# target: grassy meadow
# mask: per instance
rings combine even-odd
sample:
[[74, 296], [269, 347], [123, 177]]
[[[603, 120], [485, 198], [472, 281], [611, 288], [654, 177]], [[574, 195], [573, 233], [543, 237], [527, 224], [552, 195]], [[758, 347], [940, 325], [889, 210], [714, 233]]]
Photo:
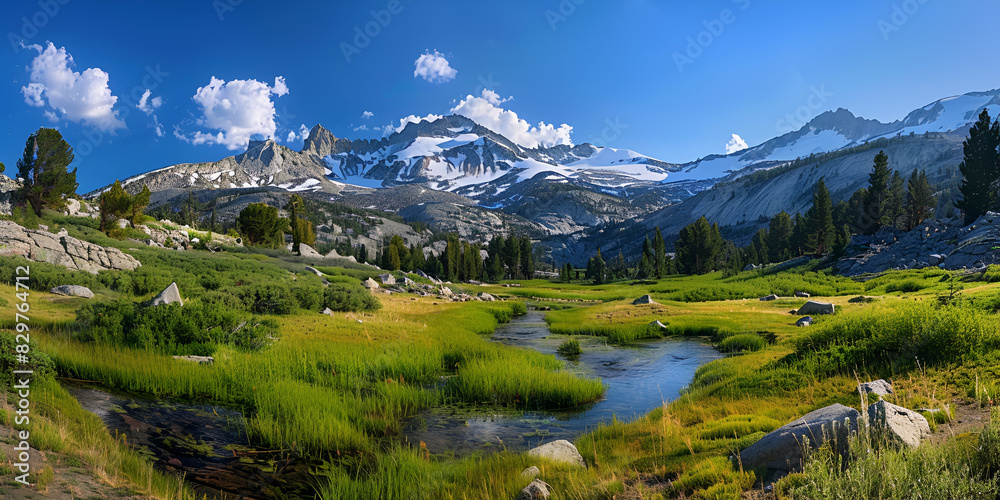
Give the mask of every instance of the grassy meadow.
[[[329, 300], [318, 277], [303, 268], [311, 262], [281, 253], [174, 251], [116, 243], [145, 264], [137, 272], [76, 273], [32, 262], [31, 323], [39, 370], [49, 372], [36, 385], [40, 417], [33, 422], [37, 448], [72, 454], [107, 481], [149, 498], [195, 498], [191, 490], [175, 477], [157, 470], [133, 446], [110, 434], [57, 383], [58, 377], [91, 381], [115, 389], [183, 401], [229, 405], [245, 412], [247, 434], [256, 447], [285, 450], [313, 464], [317, 498], [412, 498], [511, 499], [527, 484], [520, 471], [535, 464], [558, 498], [737, 498], [758, 485], [755, 471], [743, 470], [728, 457], [771, 431], [812, 410], [837, 402], [863, 410], [856, 382], [891, 378], [897, 393], [889, 401], [909, 408], [944, 410], [928, 415], [934, 429], [956, 418], [956, 409], [986, 412], [1000, 396], [1000, 285], [994, 283], [1000, 270], [961, 276], [936, 269], [896, 272], [856, 280], [835, 276], [816, 262], [788, 272], [751, 271], [735, 275], [677, 276], [637, 284], [622, 282], [596, 286], [581, 282], [520, 281], [516, 286], [452, 285], [471, 293], [484, 291], [506, 299], [500, 302], [451, 302], [408, 294], [377, 294], [377, 308], [319, 314]], [[575, 440], [589, 467], [580, 470], [506, 450], [460, 458], [430, 454], [420, 443], [406, 443], [400, 436], [405, 420], [428, 408], [458, 404], [490, 411], [560, 410], [600, 399], [605, 388], [600, 381], [570, 374], [560, 358], [489, 341], [497, 325], [525, 312], [525, 302], [547, 310], [545, 321], [570, 352], [575, 336], [599, 336], [612, 345], [671, 336], [693, 336], [730, 355], [702, 366], [680, 397], [635, 420], [606, 422]], [[770, 494], [782, 498], [877, 498], [882, 492], [867, 482], [874, 471], [889, 470], [900, 492], [920, 477], [954, 498], [991, 489], [1000, 461], [999, 416], [986, 426], [939, 439], [912, 452], [864, 443], [854, 445], [856, 459], [843, 469], [833, 456], [816, 453], [804, 472], [787, 477]], [[263, 346], [212, 333], [186, 340], [168, 331], [123, 326], [103, 337], [88, 333], [81, 319], [117, 312], [85, 304], [142, 303], [176, 280], [191, 314], [225, 306], [235, 317], [200, 313], [196, 329], [216, 331], [233, 322], [272, 326]], [[837, 305], [836, 315], [816, 317], [812, 327], [796, 328], [794, 310], [810, 299], [792, 297], [798, 291]], [[369, 266], [319, 267], [330, 282], [348, 287], [378, 272]], [[91, 287], [98, 297], [90, 300], [49, 295], [50, 286], [76, 282]], [[192, 341], [215, 358], [211, 366], [178, 361], [170, 357]], [[12, 307], [15, 289], [7, 275], [0, 286], [0, 307]], [[66, 218], [58, 222], [89, 238], [92, 228]], [[10, 425], [14, 402], [9, 392], [0, 423]], [[0, 318], [5, 343], [11, 340], [11, 314]], [[631, 305], [633, 299], [648, 293], [657, 304]], [[756, 299], [772, 293], [785, 297], [769, 303]], [[180, 321], [176, 329], [194, 328]]]

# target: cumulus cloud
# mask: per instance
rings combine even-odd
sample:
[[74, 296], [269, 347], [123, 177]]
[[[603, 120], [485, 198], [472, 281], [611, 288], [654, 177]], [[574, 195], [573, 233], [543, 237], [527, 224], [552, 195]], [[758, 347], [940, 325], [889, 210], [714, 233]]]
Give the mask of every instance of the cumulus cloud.
[[458, 71], [451, 67], [448, 61], [442, 54], [435, 50], [433, 54], [429, 53], [425, 53], [418, 57], [414, 63], [415, 66], [414, 77], [421, 77], [427, 81], [433, 83], [443, 83], [454, 79]]
[[357, 132], [358, 131], [366, 131], [370, 129], [364, 124], [361, 125], [353, 128], [353, 131]]
[[748, 149], [747, 143], [737, 134], [733, 133], [730, 141], [726, 145], [726, 155], [730, 154], [747, 149]]
[[501, 104], [513, 99], [511, 98], [501, 99], [497, 93], [488, 89], [484, 89], [479, 97], [469, 95], [449, 111], [453, 114], [462, 115], [526, 148], [549, 147], [562, 144], [573, 146], [571, 135], [573, 128], [567, 124], [562, 124], [558, 127], [540, 121], [537, 126], [531, 126], [526, 120], [520, 119], [515, 112], [502, 108]]
[[22, 47], [36, 50], [39, 54], [32, 61], [30, 68], [30, 83], [21, 89], [25, 102], [32, 107], [47, 107], [44, 113], [50, 120], [57, 121], [62, 118], [66, 120], [85, 124], [109, 133], [127, 126], [113, 108], [118, 99], [111, 91], [108, 85], [109, 74], [98, 68], [88, 68], [81, 73], [73, 70], [75, 64], [73, 58], [64, 47], [57, 48], [49, 41], [45, 48], [35, 44]]
[[374, 113], [366, 110], [362, 114], [362, 118], [365, 119], [369, 119], [373, 117], [374, 117]]
[[443, 117], [442, 115], [437, 115], [432, 113], [422, 117], [411, 115], [400, 119], [399, 126], [390, 124], [383, 127], [383, 135], [389, 135], [394, 132], [401, 132], [408, 123], [419, 123], [423, 121], [433, 122]]
[[258, 134], [267, 138], [274, 138], [277, 128], [275, 121], [276, 112], [271, 95], [282, 96], [289, 92], [283, 77], [276, 77], [273, 87], [254, 79], [225, 81], [213, 76], [207, 86], [198, 88], [192, 99], [201, 107], [202, 115], [197, 121], [198, 125], [212, 130], [210, 132], [196, 131], [192, 134], [185, 134], [175, 130], [175, 135], [185, 141], [195, 145], [208, 144], [221, 144], [232, 150], [240, 150], [247, 146], [251, 136]]
[[304, 125], [306, 124], [301, 124], [298, 133], [293, 130], [289, 131], [285, 142], [294, 142], [299, 140], [303, 141], [309, 136], [310, 130]]

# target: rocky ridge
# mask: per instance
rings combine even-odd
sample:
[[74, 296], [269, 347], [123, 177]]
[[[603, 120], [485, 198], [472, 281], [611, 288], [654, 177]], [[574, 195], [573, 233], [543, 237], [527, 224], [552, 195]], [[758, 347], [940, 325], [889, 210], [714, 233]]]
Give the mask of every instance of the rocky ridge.
[[42, 230], [27, 229], [11, 221], [0, 220], [0, 256], [15, 255], [37, 262], [46, 262], [75, 270], [85, 271], [94, 274], [102, 270], [134, 270], [142, 265], [138, 260], [116, 248], [105, 247], [71, 237], [64, 230], [57, 234]]

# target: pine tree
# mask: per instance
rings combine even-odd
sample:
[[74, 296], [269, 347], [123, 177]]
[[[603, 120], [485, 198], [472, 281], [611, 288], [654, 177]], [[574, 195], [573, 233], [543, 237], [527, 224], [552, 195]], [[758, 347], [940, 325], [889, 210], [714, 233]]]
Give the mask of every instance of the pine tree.
[[906, 225], [908, 230], [912, 230], [930, 216], [937, 204], [937, 199], [927, 177], [925, 170], [914, 171], [907, 183], [906, 206]]
[[792, 255], [797, 257], [805, 254], [808, 241], [808, 229], [806, 219], [799, 213], [796, 214], [793, 220], [793, 228], [789, 242], [789, 245], [792, 251]]
[[882, 224], [885, 227], [900, 227], [902, 217], [904, 213], [905, 192], [904, 189], [906, 183], [898, 171], [894, 171], [892, 175], [887, 193], [886, 203], [883, 211]]
[[637, 279], [649, 279], [655, 276], [655, 269], [651, 261], [644, 252], [641, 258], [639, 264], [637, 272]]
[[106, 234], [110, 235], [118, 232], [117, 220], [123, 217], [129, 213], [132, 202], [132, 198], [123, 187], [120, 181], [116, 180], [110, 189], [101, 193], [98, 204], [100, 211], [100, 230]]
[[565, 281], [567, 282], [571, 282], [573, 278], [572, 273], [573, 275], [573, 266], [568, 261], [565, 265]]
[[653, 263], [656, 277], [660, 278], [665, 274], [666, 266], [666, 261], [665, 242], [659, 227], [657, 225], [655, 232], [653, 243], [654, 254]]
[[411, 271], [415, 271], [421, 269], [425, 266], [425, 256], [422, 248], [415, 244], [411, 246], [409, 253], [409, 261], [407, 269]]
[[519, 268], [521, 259], [520, 254], [520, 243], [517, 235], [511, 234], [507, 239], [504, 246], [503, 260], [508, 279], [518, 279], [521, 275]]
[[780, 262], [786, 260], [791, 254], [791, 248], [790, 241], [793, 230], [793, 225], [792, 220], [787, 212], [783, 211], [770, 218], [767, 240], [766, 239], [769, 262]]
[[[141, 223], [142, 216], [146, 208], [150, 204], [151, 192], [146, 184], [144, 184], [142, 190], [131, 198], [130, 203], [130, 221], [133, 227], [137, 224]], [[213, 226], [214, 224], [214, 209], [213, 211]]]
[[241, 234], [248, 245], [256, 245], [277, 248], [284, 244], [284, 234], [288, 229], [288, 220], [279, 217], [277, 208], [269, 206], [263, 203], [251, 203], [240, 212], [237, 221]]
[[889, 195], [889, 183], [891, 174], [888, 164], [888, 156], [881, 150], [875, 157], [872, 171], [869, 177], [869, 184], [860, 218], [861, 231], [865, 234], [873, 234], [883, 227], [886, 216], [886, 208]]
[[385, 268], [388, 270], [396, 271], [401, 269], [401, 262], [399, 254], [396, 246], [390, 245], [387, 252], [388, 257], [387, 260], [388, 266]]
[[525, 279], [531, 279], [534, 277], [535, 265], [533, 255], [533, 250], [531, 241], [529, 237], [526, 236], [521, 238], [520, 253], [520, 267]]
[[813, 204], [806, 216], [808, 247], [814, 251], [817, 257], [821, 257], [825, 253], [831, 251], [837, 238], [836, 229], [833, 224], [832, 205], [830, 194], [825, 185], [824, 179], [822, 177], [814, 186]]
[[292, 252], [298, 255], [301, 255], [300, 249], [301, 239], [301, 233], [299, 229], [299, 211], [302, 206], [303, 202], [302, 198], [298, 195], [293, 194], [284, 208], [290, 211], [290, 227], [293, 241], [292, 246]]
[[67, 169], [74, 159], [73, 150], [56, 129], [41, 128], [27, 139], [22, 158], [17, 162], [18, 172], [17, 177], [21, 178], [21, 185], [17, 191], [18, 198], [29, 203], [36, 215], [41, 215], [42, 207], [48, 207], [59, 210], [64, 206], [64, 196], [74, 195], [77, 187], [75, 167], [71, 173]]
[[607, 266], [602, 256], [601, 250], [599, 247], [596, 255], [593, 259], [593, 263], [592, 278], [595, 284], [599, 285], [605, 283], [607, 276]]
[[678, 240], [675, 245], [677, 258], [681, 267], [690, 274], [704, 274], [716, 270], [720, 254], [724, 249], [724, 244], [717, 224], [710, 225], [706, 217], [702, 216], [695, 222], [685, 227], [680, 231]]
[[980, 115], [978, 121], [970, 128], [969, 137], [963, 144], [964, 159], [959, 168], [963, 176], [960, 188], [962, 199], [953, 204], [963, 212], [966, 225], [971, 224], [988, 210], [996, 200], [997, 190], [996, 182], [1000, 177], [1000, 158], [997, 150], [1000, 143], [1000, 123], [995, 121], [991, 124], [988, 109], [984, 109]]
[[461, 247], [457, 234], [452, 233], [448, 235], [446, 248], [444, 258], [442, 258], [442, 265], [446, 280], [454, 282], [458, 280], [461, 263], [460, 259]]

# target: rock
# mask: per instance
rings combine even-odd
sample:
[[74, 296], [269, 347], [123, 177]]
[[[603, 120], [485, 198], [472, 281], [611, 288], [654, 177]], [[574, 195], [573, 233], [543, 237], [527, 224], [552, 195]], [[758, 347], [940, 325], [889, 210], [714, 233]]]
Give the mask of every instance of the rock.
[[667, 326], [658, 320], [654, 320], [649, 323], [648, 324], [649, 327], [661, 329], [665, 329], [668, 327]]
[[313, 273], [320, 277], [323, 277], [323, 273], [316, 269], [310, 266], [305, 266], [305, 270]]
[[769, 484], [791, 472], [801, 470], [805, 439], [811, 448], [816, 448], [828, 440], [835, 440], [838, 451], [843, 454], [848, 453], [847, 444], [848, 433], [856, 431], [860, 413], [856, 410], [837, 403], [811, 412], [796, 420], [766, 435], [752, 445], [740, 452], [740, 461], [744, 469], [761, 469], [764, 473], [762, 479], [765, 484]]
[[325, 308], [322, 312], [322, 314], [330, 316], [334, 316], [334, 311], [333, 311], [329, 308]]
[[633, 305], [638, 305], [657, 304], [651, 297], [650, 295], [646, 294], [632, 302]]
[[416, 273], [419, 276], [430, 281], [435, 284], [439, 284], [442, 282], [441, 281], [435, 278], [428, 275], [423, 271], [421, 270], [417, 270]]
[[51, 293], [62, 295], [89, 298], [93, 298], [94, 296], [93, 292], [87, 287], [76, 285], [62, 285], [50, 289]]
[[299, 248], [299, 255], [303, 257], [314, 258], [323, 258], [325, 257], [310, 246], [304, 243], [300, 243]]
[[440, 295], [447, 297], [454, 296], [453, 292], [449, 287], [445, 286], [441, 286], [440, 291]]
[[142, 265], [138, 260], [116, 248], [104, 247], [67, 236], [56, 235], [40, 230], [27, 229], [11, 221], [0, 220], [0, 256], [19, 256], [35, 262], [46, 262], [65, 267], [71, 270], [78, 270], [96, 274], [102, 270], [134, 270]]
[[208, 356], [195, 356], [173, 356], [174, 359], [198, 363], [199, 364], [209, 365], [213, 365], [214, 361], [214, 357]]
[[773, 294], [766, 296], [759, 299], [761, 301], [773, 301], [779, 299], [780, 297], [774, 294]]
[[806, 316], [802, 318], [801, 318], [797, 321], [796, 322], [796, 326], [801, 327], [809, 326], [813, 323], [813, 318], [810, 316]]
[[480, 300], [490, 302], [496, 301], [496, 298], [492, 295], [488, 293], [484, 292], [480, 292], [477, 296]]
[[835, 305], [831, 303], [824, 303], [813, 301], [809, 301], [797, 310], [797, 314], [802, 315], [811, 315], [834, 314], [835, 310]]
[[380, 288], [378, 283], [373, 279], [372, 278], [368, 278], [362, 282], [362, 286], [370, 290], [375, 290]]
[[123, 229], [129, 226], [130, 222], [129, 220], [125, 219], [118, 219], [116, 222], [118, 228]]
[[395, 285], [396, 283], [395, 277], [392, 274], [387, 273], [379, 275], [379, 279], [382, 285]]
[[796, 292], [795, 295], [796, 297], [807, 298], [808, 298], [812, 296], [808, 293], [806, 292]]
[[551, 496], [550, 485], [536, 478], [517, 495], [516, 500], [546, 500]]
[[930, 434], [929, 424], [923, 416], [911, 410], [883, 401], [879, 401], [868, 407], [867, 413], [870, 425], [875, 429], [886, 434], [889, 439], [913, 448], [918, 447], [922, 438]]
[[879, 379], [874, 381], [862, 383], [858, 386], [859, 391], [868, 394], [875, 394], [879, 396], [885, 396], [891, 394], [895, 394], [890, 383], [882, 379]]
[[932, 266], [937, 266], [943, 263], [946, 257], [946, 256], [939, 254], [931, 254], [928, 258], [928, 263]]
[[750, 264], [746, 266], [743, 269], [744, 272], [750, 271], [758, 269], [758, 266], [754, 264]]
[[416, 285], [416, 282], [404, 275], [402, 278], [402, 284], [405, 286], [411, 286]]
[[585, 463], [582, 456], [574, 445], [568, 441], [564, 440], [557, 440], [532, 449], [527, 452], [528, 455], [546, 458], [559, 462], [586, 467]]
[[523, 470], [520, 477], [530, 478], [534, 478], [540, 474], [540, 470], [535, 466], [531, 466]]
[[177, 303], [183, 306], [183, 301], [180, 295], [176, 282], [173, 282], [156, 296], [150, 301], [150, 306], [157, 306], [174, 303]]

